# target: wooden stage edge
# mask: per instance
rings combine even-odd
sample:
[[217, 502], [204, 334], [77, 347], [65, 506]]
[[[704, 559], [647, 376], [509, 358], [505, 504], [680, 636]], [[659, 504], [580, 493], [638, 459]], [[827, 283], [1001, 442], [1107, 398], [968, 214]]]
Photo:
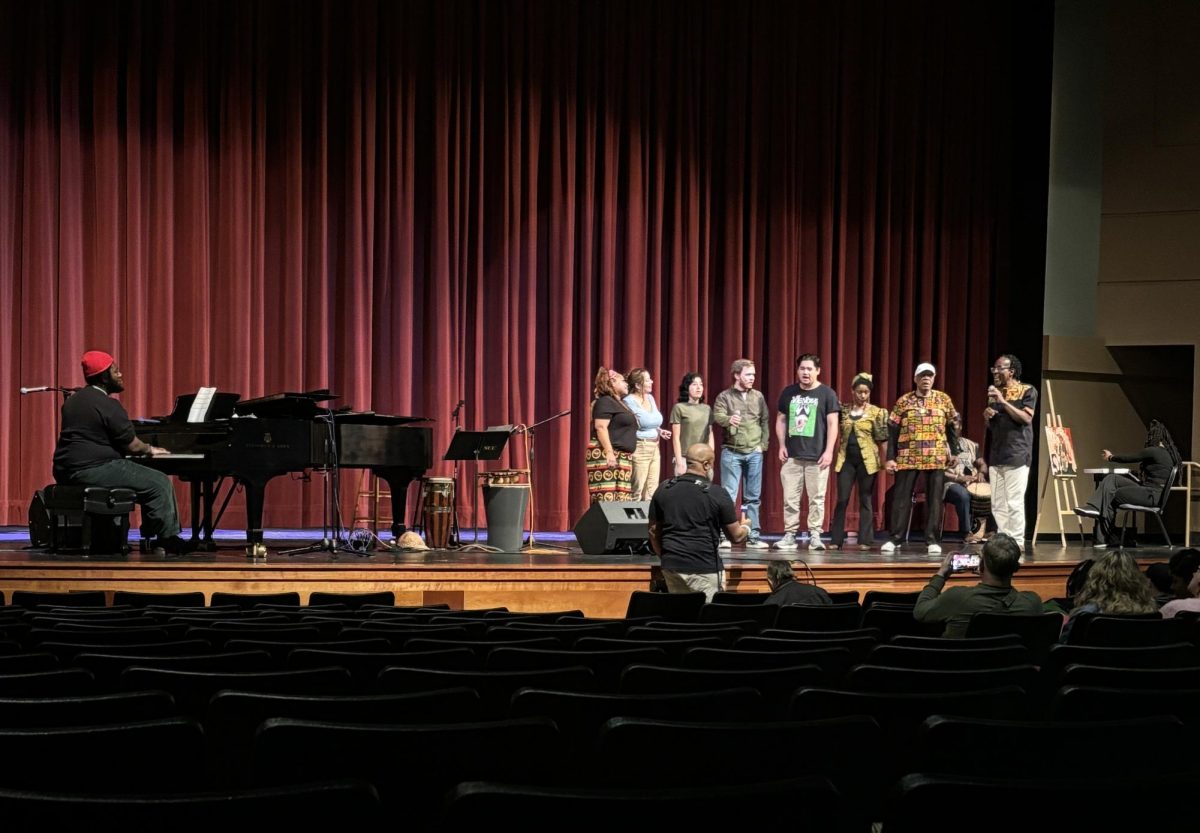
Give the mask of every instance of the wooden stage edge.
[[[140, 555], [93, 557], [50, 555], [11, 546], [0, 550], [0, 588], [10, 600], [13, 590], [54, 591], [102, 590], [110, 593], [117, 590], [162, 593], [204, 591], [207, 600], [214, 591], [256, 594], [297, 591], [305, 604], [312, 591], [354, 593], [391, 590], [400, 606], [446, 603], [456, 609], [504, 606], [511, 610], [537, 612], [577, 609], [592, 617], [623, 617], [631, 592], [649, 589], [655, 562], [643, 556], [594, 556], [558, 551], [486, 554], [440, 551], [420, 553], [376, 553], [366, 557], [320, 553], [291, 558], [272, 550], [265, 559], [248, 559], [239, 550], [223, 550], [207, 557], [167, 558]], [[936, 569], [936, 559], [917, 553], [886, 557], [878, 553], [808, 556], [805, 552], [745, 557], [737, 552], [725, 557], [727, 590], [746, 592], [766, 592], [765, 571], [770, 560], [786, 557], [808, 560], [819, 585], [829, 590], [920, 590]], [[1014, 581], [1019, 588], [1037, 591], [1045, 599], [1064, 595], [1065, 580], [1077, 562], [1095, 553], [1090, 547], [1039, 548], [1022, 566]], [[1145, 549], [1136, 553], [1143, 564], [1166, 559], [1170, 551]], [[953, 576], [951, 584], [972, 584], [974, 576]]]

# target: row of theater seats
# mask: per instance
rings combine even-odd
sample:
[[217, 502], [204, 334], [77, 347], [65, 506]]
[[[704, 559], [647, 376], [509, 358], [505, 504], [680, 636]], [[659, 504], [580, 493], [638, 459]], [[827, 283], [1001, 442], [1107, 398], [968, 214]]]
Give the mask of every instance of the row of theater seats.
[[[1135, 648], [1054, 646], [1037, 664], [1018, 634], [963, 641], [883, 633], [877, 629], [811, 632], [759, 627], [758, 623], [673, 622], [646, 614], [623, 620], [586, 620], [575, 611], [546, 614], [397, 608], [350, 597], [304, 606], [245, 597], [215, 608], [173, 607], [162, 598], [122, 599], [124, 607], [97, 609], [46, 605], [0, 609], [0, 745], [0, 815], [11, 829], [46, 829], [47, 819], [98, 821], [118, 793], [144, 792], [123, 810], [121, 829], [137, 829], [138, 818], [212, 823], [216, 815], [284, 803], [280, 818], [316, 799], [345, 817], [404, 814], [407, 827], [465, 829], [517, 818], [527, 827], [578, 812], [625, 827], [683, 821], [733, 823], [753, 798], [757, 825], [775, 813], [795, 827], [794, 802], [804, 801], [804, 828], [860, 830], [882, 818], [886, 830], [939, 829], [927, 816], [931, 798], [943, 814], [957, 806], [1056, 787], [1059, 795], [1137, 797], [1146, 778], [1191, 785], [1192, 704], [1200, 690], [1200, 656], [1190, 642]], [[638, 595], [631, 602], [631, 614], [679, 601]], [[189, 791], [173, 810], [164, 794]], [[1077, 779], [1062, 780], [1064, 755]], [[1174, 829], [1159, 812], [1153, 829]], [[47, 790], [81, 793], [58, 801]], [[217, 790], [224, 802], [194, 793]]]

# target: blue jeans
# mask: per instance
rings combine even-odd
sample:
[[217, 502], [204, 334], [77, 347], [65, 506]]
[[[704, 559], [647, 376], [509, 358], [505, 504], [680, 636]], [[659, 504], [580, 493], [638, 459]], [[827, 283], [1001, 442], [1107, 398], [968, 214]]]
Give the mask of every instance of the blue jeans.
[[98, 466], [72, 472], [67, 479], [70, 485], [115, 488], [120, 487], [132, 489], [136, 494], [137, 501], [142, 507], [141, 536], [163, 538], [178, 535], [180, 530], [174, 489], [167, 475], [131, 460], [111, 460]]
[[722, 486], [736, 506], [739, 484], [742, 483], [744, 508], [751, 525], [749, 540], [758, 539], [761, 533], [759, 514], [762, 480], [762, 453], [758, 451], [747, 453], [740, 453], [722, 447], [720, 461], [720, 474]]
[[972, 533], [973, 523], [970, 508], [970, 494], [962, 484], [952, 482], [945, 491], [944, 503], [953, 506], [958, 517], [960, 529], [964, 537]]

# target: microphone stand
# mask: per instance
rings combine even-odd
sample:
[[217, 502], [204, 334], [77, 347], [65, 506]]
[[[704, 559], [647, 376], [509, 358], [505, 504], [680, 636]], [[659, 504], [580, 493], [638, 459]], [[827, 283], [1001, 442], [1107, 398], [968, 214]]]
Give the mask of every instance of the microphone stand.
[[[529, 527], [530, 533], [528, 541], [523, 549], [533, 550], [537, 545], [535, 537], [534, 510], [534, 450], [535, 429], [541, 426], [561, 418], [571, 413], [571, 409], [567, 409], [537, 422], [522, 429], [526, 436], [527, 452], [529, 471], [530, 488]], [[547, 544], [546, 548], [566, 552], [570, 551], [565, 547]]]
[[[454, 495], [451, 507], [451, 524], [448, 548], [455, 549], [462, 546], [461, 533], [457, 510], [460, 491], [459, 478], [459, 462], [456, 458], [453, 465], [452, 478], [454, 485]], [[454, 421], [454, 433], [457, 434], [460, 429], [460, 411], [465, 405], [465, 399], [460, 399], [452, 412], [452, 417]], [[424, 522], [421, 529], [424, 533]], [[421, 509], [424, 515], [424, 508]]]

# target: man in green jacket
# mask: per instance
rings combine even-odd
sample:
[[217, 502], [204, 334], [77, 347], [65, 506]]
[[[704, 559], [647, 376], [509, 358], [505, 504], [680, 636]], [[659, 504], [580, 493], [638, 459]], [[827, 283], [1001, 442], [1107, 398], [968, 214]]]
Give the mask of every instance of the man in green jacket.
[[1018, 568], [1021, 552], [1015, 539], [1005, 533], [997, 533], [984, 544], [980, 564], [980, 582], [973, 587], [957, 586], [943, 592], [946, 581], [952, 571], [953, 553], [948, 553], [937, 571], [920, 594], [914, 609], [914, 617], [921, 622], [945, 622], [944, 637], [960, 638], [965, 637], [971, 615], [981, 612], [1007, 614], [1042, 614], [1042, 603], [1040, 597], [1032, 591], [1019, 591], [1012, 586], [1012, 577]]
[[[759, 515], [764, 453], [768, 449], [771, 414], [763, 394], [755, 389], [756, 369], [753, 360], [741, 358], [734, 361], [731, 367], [732, 385], [717, 396], [713, 406], [713, 420], [724, 430], [720, 460], [720, 474], [722, 486], [737, 507], [739, 485], [742, 490], [742, 506], [751, 526], [746, 548], [765, 549], [769, 546], [762, 539]], [[720, 547], [730, 547], [729, 538], [723, 538]]]

